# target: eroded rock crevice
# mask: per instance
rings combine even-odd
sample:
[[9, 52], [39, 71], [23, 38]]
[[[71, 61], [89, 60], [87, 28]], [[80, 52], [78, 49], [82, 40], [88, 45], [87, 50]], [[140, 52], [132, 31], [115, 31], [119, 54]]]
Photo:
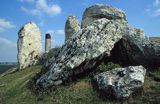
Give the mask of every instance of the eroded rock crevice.
[[111, 52], [111, 61], [119, 64], [123, 66], [127, 66], [131, 65], [135, 66], [136, 65], [142, 65], [146, 67], [147, 68], [153, 69], [157, 69], [160, 65], [160, 56], [155, 52], [159, 51], [160, 52], [158, 47], [160, 46], [158, 46], [153, 44], [149, 41], [146, 39], [143, 40], [143, 41], [147, 42], [145, 44], [137, 42], [140, 41], [141, 41], [141, 38], [140, 38], [136, 40], [135, 38], [128, 37], [130, 36], [126, 36], [124, 37], [117, 42], [114, 46], [114, 47]]

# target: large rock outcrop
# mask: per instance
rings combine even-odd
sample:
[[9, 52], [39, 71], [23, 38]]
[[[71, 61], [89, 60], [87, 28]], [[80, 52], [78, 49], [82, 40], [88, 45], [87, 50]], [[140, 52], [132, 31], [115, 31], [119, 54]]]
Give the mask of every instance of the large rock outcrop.
[[65, 27], [65, 42], [70, 39], [73, 35], [74, 34], [80, 30], [80, 26], [78, 21], [76, 17], [74, 16], [69, 16], [66, 22]]
[[[85, 20], [86, 22], [84, 22], [88, 24], [82, 26], [83, 28], [78, 31], [75, 35], [62, 46], [61, 50], [57, 56], [52, 58], [52, 59], [47, 61], [44, 66], [48, 71], [40, 77], [37, 81], [37, 85], [38, 85], [44, 88], [47, 87], [52, 86], [56, 86], [71, 80], [76, 77], [77, 78], [81, 77], [91, 72], [101, 63], [110, 60], [111, 52], [115, 46], [115, 44], [119, 42], [123, 37], [127, 37], [139, 39], [137, 42], [146, 41], [143, 30], [135, 28], [132, 27], [128, 25], [128, 23], [126, 19], [126, 15], [121, 11], [117, 9], [107, 5], [102, 5], [98, 4], [100, 5], [95, 5], [90, 7], [90, 8], [94, 7], [94, 9], [92, 9], [98, 11], [95, 13], [97, 18], [93, 20], [94, 19], [88, 19], [88, 20], [84, 18], [82, 22]], [[100, 15], [103, 13], [102, 10], [105, 11], [105, 16]]]
[[98, 63], [99, 63], [106, 57], [110, 56], [110, 52], [114, 46], [115, 43], [121, 39], [124, 34], [123, 33], [123, 29], [124, 31], [126, 26], [127, 28], [127, 24], [114, 20], [109, 20], [104, 18], [102, 19], [96, 20], [94, 23], [84, 28], [77, 32], [76, 36], [72, 37], [64, 46], [63, 45], [61, 51], [56, 58], [52, 58], [52, 61], [46, 63], [46, 67], [49, 71], [45, 74], [41, 76], [41, 77], [37, 82], [40, 86], [45, 87], [53, 86], [61, 84], [66, 81], [71, 77], [75, 75], [81, 74], [88, 71], [88, 72], [93, 69], [92, 68], [96, 67]]
[[88, 25], [89, 25], [95, 21], [93, 20], [102, 19], [100, 18], [105, 18], [109, 20], [118, 20], [127, 21], [127, 19], [125, 13], [121, 10], [111, 6], [102, 4], [98, 4], [94, 5], [88, 8], [86, 8], [85, 13], [84, 11], [81, 27], [83, 28], [87, 26]]
[[26, 24], [19, 30], [18, 35], [18, 40], [17, 44], [18, 50], [18, 67], [19, 69], [23, 69], [30, 66], [37, 64], [38, 60], [41, 50], [41, 34], [39, 29], [35, 23], [31, 22], [30, 22]]
[[146, 73], [146, 69], [144, 67], [140, 66], [128, 66], [130, 67], [122, 68], [116, 68], [109, 71], [107, 71], [103, 73], [97, 74], [99, 75], [94, 76], [93, 81], [93, 85], [100, 93], [101, 94], [105, 96], [103, 97], [109, 98], [113, 98], [113, 97], [117, 99], [124, 99], [129, 97], [129, 96], [137, 91], [143, 87], [145, 75]]

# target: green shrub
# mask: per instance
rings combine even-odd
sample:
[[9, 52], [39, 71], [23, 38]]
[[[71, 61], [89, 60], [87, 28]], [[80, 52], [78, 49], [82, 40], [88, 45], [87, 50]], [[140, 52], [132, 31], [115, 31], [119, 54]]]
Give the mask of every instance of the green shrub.
[[54, 47], [56, 48], [52, 48], [48, 53], [44, 53], [41, 57], [40, 60], [40, 64], [42, 65], [48, 60], [53, 57], [57, 57], [60, 51], [61, 47]]
[[98, 66], [97, 71], [99, 73], [100, 73], [111, 70], [115, 68], [119, 68], [122, 67], [118, 64], [115, 64], [111, 62], [109, 62], [106, 64], [103, 63]]

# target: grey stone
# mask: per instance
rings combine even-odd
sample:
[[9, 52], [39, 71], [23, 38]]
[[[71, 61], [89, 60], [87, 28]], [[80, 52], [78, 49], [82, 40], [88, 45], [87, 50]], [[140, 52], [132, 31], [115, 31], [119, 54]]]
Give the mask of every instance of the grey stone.
[[142, 66], [128, 66], [130, 67], [122, 68], [116, 68], [109, 71], [104, 72], [99, 74], [95, 76], [94, 76], [93, 80], [93, 84], [95, 88], [96, 89], [107, 98], [113, 97], [117, 99], [124, 99], [128, 98], [132, 94], [143, 87], [146, 71], [146, 69]]
[[19, 30], [18, 35], [18, 40], [17, 44], [18, 50], [18, 67], [20, 70], [33, 65], [37, 64], [40, 54], [42, 45], [41, 44], [41, 34], [39, 29], [35, 23], [31, 22], [30, 22], [26, 24]]
[[70, 39], [73, 35], [74, 34], [80, 30], [80, 26], [78, 21], [76, 17], [74, 16], [69, 16], [66, 22], [65, 27], [65, 42]]
[[[57, 86], [70, 80], [84, 76], [85, 76], [94, 71], [97, 66], [101, 63], [109, 60], [113, 56], [112, 51], [115, 47], [115, 46], [119, 41], [125, 37], [128, 37], [132, 39], [136, 40], [136, 44], [141, 44], [140, 46], [145, 46], [149, 47], [151, 46], [144, 35], [144, 34], [143, 30], [139, 29], [129, 26], [125, 15], [123, 11], [117, 9], [110, 6], [103, 5], [96, 5], [90, 7], [96, 7], [98, 6], [97, 10], [98, 12], [100, 8], [100, 11], [105, 10], [105, 14], [107, 14], [107, 16], [100, 18], [96, 18], [96, 19], [92, 21], [89, 20], [85, 21], [89, 23], [77, 32], [68, 40], [64, 44], [61, 49], [56, 56], [57, 57], [53, 57], [45, 63], [45, 67], [48, 71], [40, 77], [37, 81], [37, 85], [38, 85], [44, 88], [46, 87], [53, 86]], [[155, 53], [159, 54], [159, 50], [158, 46], [155, 46]], [[113, 14], [107, 18], [108, 14], [106, 13], [112, 13], [112, 10], [114, 14], [113, 16]], [[141, 47], [139, 48], [142, 49]]]
[[69, 40], [71, 41], [67, 41], [65, 45], [63, 45], [61, 51], [56, 58], [52, 58], [52, 61], [49, 62], [53, 64], [48, 64], [48, 61], [46, 67], [49, 71], [45, 74], [43, 74], [37, 82], [40, 86], [45, 87], [51, 86], [56, 84], [54, 82], [61, 80], [64, 82], [68, 80], [71, 76], [77, 75], [86, 71], [88, 71], [96, 66], [98, 62], [97, 60], [101, 61], [104, 57], [110, 56], [110, 52], [114, 46], [114, 44], [122, 38], [123, 34], [122, 35], [122, 30], [124, 30], [127, 25], [115, 20], [109, 20], [104, 18], [102, 19], [96, 20], [94, 23], [84, 28], [77, 32], [78, 33]]
[[101, 19], [101, 18], [105, 18], [110, 20], [114, 20], [125, 21], [127, 22], [127, 19], [125, 13], [121, 10], [116, 8], [109, 5], [101, 4], [96, 4], [88, 8], [86, 8], [85, 13], [84, 11], [82, 22], [81, 27], [84, 28], [88, 25], [94, 22], [94, 20]]

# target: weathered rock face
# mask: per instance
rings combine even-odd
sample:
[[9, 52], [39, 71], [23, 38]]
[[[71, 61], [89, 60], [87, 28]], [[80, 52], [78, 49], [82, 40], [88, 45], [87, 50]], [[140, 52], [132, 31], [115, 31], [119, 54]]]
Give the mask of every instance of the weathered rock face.
[[123, 38], [118, 42], [115, 45], [111, 52], [111, 58], [112, 62], [118, 63], [122, 65], [122, 66], [137, 65], [142, 65], [146, 67], [152, 68], [152, 69], [156, 68], [160, 66], [160, 45], [152, 44], [148, 39], [144, 37], [144, 38], [135, 37], [127, 36], [123, 36]]
[[76, 17], [74, 16], [69, 16], [66, 22], [65, 29], [65, 42], [73, 36], [73, 34], [74, 34], [80, 30], [80, 26]]
[[[89, 7], [94, 9], [90, 11], [98, 11], [92, 14], [103, 14], [103, 12], [105, 16], [100, 17], [92, 19], [91, 15], [90, 17], [85, 16], [83, 16], [87, 18], [82, 19], [84, 23], [82, 23], [84, 28], [80, 29], [75, 35], [64, 44], [56, 57], [54, 57], [50, 60], [47, 61], [44, 66], [48, 71], [40, 77], [37, 81], [37, 85], [39, 85], [44, 88], [47, 87], [52, 86], [56, 86], [66, 82], [75, 77], [80, 77], [91, 72], [101, 63], [110, 60], [110, 56], [113, 55], [112, 51], [117, 43], [122, 39], [125, 37], [128, 37], [137, 39], [136, 43], [138, 44], [142, 42], [144, 44], [140, 44], [140, 47], [145, 44], [147, 47], [147, 42], [145, 43], [145, 39], [144, 32], [140, 29], [134, 28], [129, 26], [125, 16], [124, 12], [110, 6], [102, 5], [96, 5]], [[155, 53], [159, 52], [157, 48]], [[87, 9], [86, 12], [90, 10], [91, 9]], [[87, 22], [87, 25], [83, 24]]]
[[35, 65], [37, 63], [41, 50], [41, 34], [39, 29], [35, 23], [31, 22], [30, 22], [26, 24], [20, 29], [20, 30], [18, 34], [18, 44], [17, 42], [18, 48], [18, 63], [19, 69], [23, 69], [29, 66]]
[[45, 66], [49, 70], [46, 74], [42, 75], [40, 79], [36, 83], [39, 84], [43, 87], [58, 85], [66, 81], [71, 77], [91, 70], [93, 68], [106, 57], [110, 55], [110, 52], [114, 46], [115, 43], [122, 38], [123, 32], [123, 31], [127, 25], [115, 20], [109, 20], [104, 18], [102, 19], [96, 20], [94, 23], [84, 28], [77, 32], [76, 36], [72, 37], [70, 41], [66, 41], [68, 42], [63, 46], [61, 51], [56, 59], [53, 58], [51, 62], [49, 63], [47, 62]]
[[113, 70], [98, 74], [99, 75], [94, 76], [93, 81], [93, 83], [94, 87], [106, 97], [108, 98], [113, 97], [117, 99], [123, 99], [128, 98], [131, 94], [140, 89], [143, 87], [145, 75], [146, 73], [146, 69], [144, 67], [140, 66], [128, 66], [130, 67], [122, 68], [117, 68], [113, 69]]
[[87, 7], [83, 15], [82, 23], [81, 27], [83, 28], [90, 24], [94, 22], [94, 20], [101, 19], [101, 18], [105, 18], [109, 20], [119, 20], [126, 21], [127, 23], [127, 19], [125, 13], [123, 11], [108, 5], [101, 4], [97, 4], [92, 6], [88, 8]]

